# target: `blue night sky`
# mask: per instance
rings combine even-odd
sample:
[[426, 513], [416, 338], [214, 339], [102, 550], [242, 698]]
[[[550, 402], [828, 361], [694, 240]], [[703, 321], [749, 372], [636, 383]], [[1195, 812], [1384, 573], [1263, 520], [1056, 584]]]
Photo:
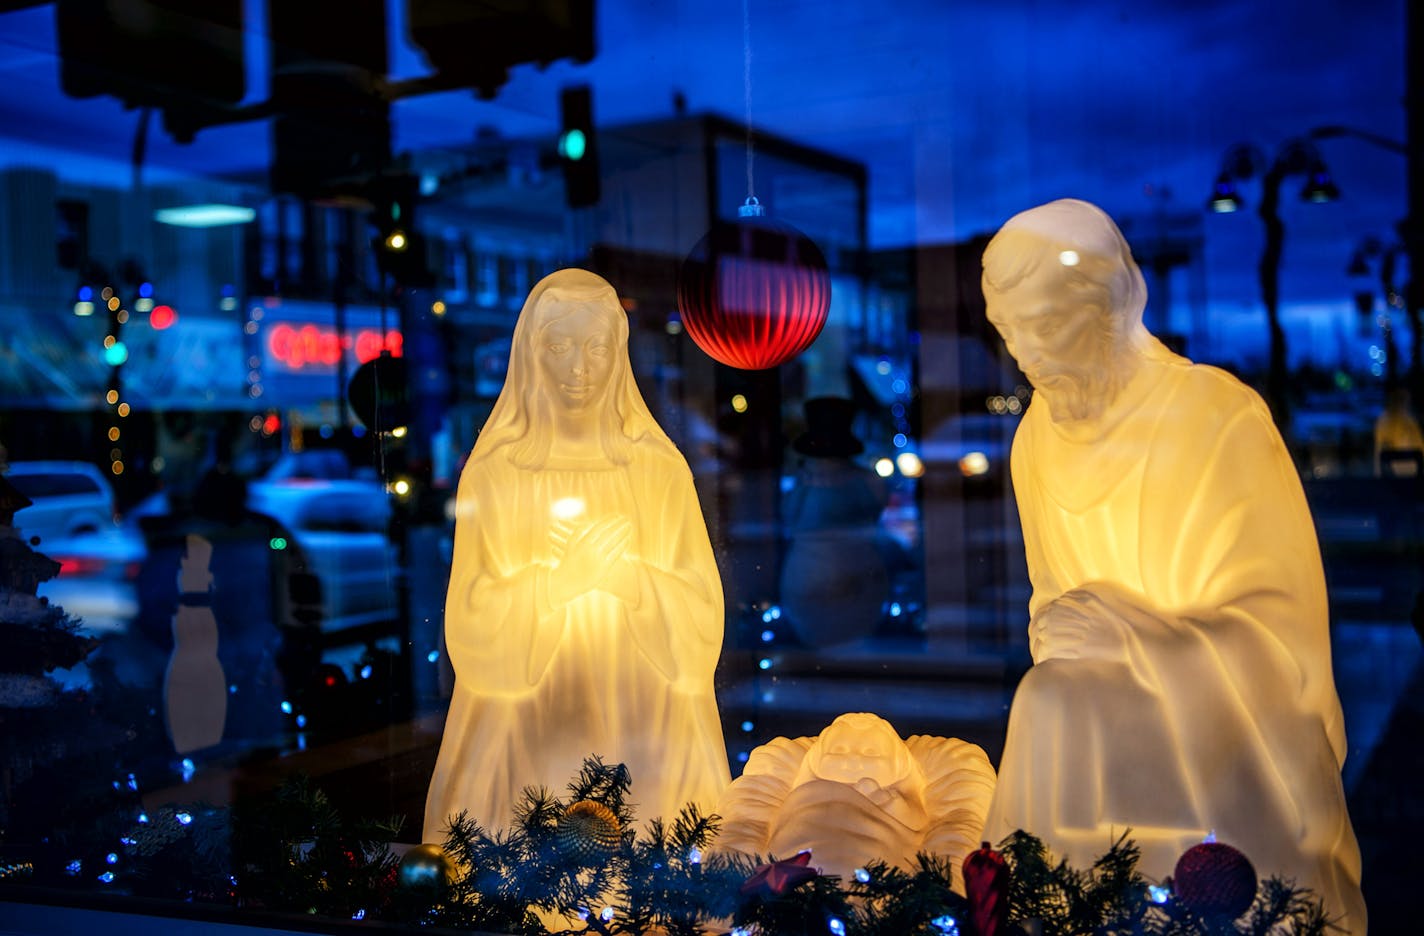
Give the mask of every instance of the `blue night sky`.
[[[993, 229], [1018, 209], [1069, 194], [1095, 201], [1119, 218], [1168, 212], [1200, 212], [1226, 146], [1248, 140], [1267, 149], [1320, 124], [1344, 124], [1400, 141], [1404, 135], [1404, 0], [1205, 2], [898, 2], [749, 0], [754, 124], [870, 165], [873, 247], [942, 242]], [[702, 0], [600, 0], [598, 59], [586, 66], [521, 67], [493, 103], [460, 92], [403, 101], [395, 111], [398, 150], [467, 143], [480, 125], [514, 136], [555, 132], [558, 90], [571, 80], [593, 83], [597, 119], [609, 125], [672, 114], [672, 93], [685, 93], [690, 110], [743, 116], [743, 23], [740, 3]], [[1289, 322], [1300, 334], [1314, 328], [1315, 355], [1331, 359], [1338, 318], [1362, 283], [1343, 274], [1352, 248], [1364, 235], [1386, 236], [1405, 211], [1405, 164], [1402, 156], [1347, 137], [1319, 144], [1344, 197], [1334, 205], [1305, 205], [1294, 198], [1300, 179], [1288, 179], [1281, 193], [1288, 238], [1281, 282]], [[70, 173], [91, 178], [104, 167], [123, 180], [135, 117], [108, 100], [67, 101], [58, 91], [51, 7], [0, 15], [0, 118], [9, 129], [4, 162], [53, 161], [57, 147]], [[1202, 218], [1207, 299], [1220, 334], [1262, 335], [1250, 310], [1258, 305], [1254, 271], [1261, 227], [1250, 211]], [[202, 132], [194, 146], [180, 147], [156, 132], [150, 147], [150, 169], [207, 175], [260, 170], [268, 155], [265, 127], [249, 126]], [[403, 78], [426, 71], [418, 51], [405, 44], [401, 3], [393, 4], [393, 72]], [[252, 29], [249, 45], [250, 99], [266, 95], [265, 56]], [[249, 22], [261, 23], [261, 5], [249, 0]], [[1258, 187], [1247, 182], [1242, 195], [1254, 200]]]

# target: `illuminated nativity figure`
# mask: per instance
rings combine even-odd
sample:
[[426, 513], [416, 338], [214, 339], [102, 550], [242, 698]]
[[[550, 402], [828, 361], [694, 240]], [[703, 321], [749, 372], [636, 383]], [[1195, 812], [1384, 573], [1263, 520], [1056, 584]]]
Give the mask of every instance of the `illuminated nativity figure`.
[[1173, 354], [1143, 328], [1146, 287], [1120, 230], [1102, 210], [1081, 201], [1060, 199], [1009, 219], [984, 252], [983, 286], [988, 317], [1036, 391], [1012, 445], [1011, 467], [1031, 581], [1029, 640], [1034, 664], [1018, 686], [984, 838], [994, 841], [1022, 827], [1074, 862], [1091, 861], [1127, 829], [1142, 848], [1144, 873], [1165, 878], [1182, 852], [1211, 833], [1244, 852], [1257, 868], [1314, 889], [1347, 932], [1365, 932], [1365, 911], [1359, 887], [1360, 855], [1345, 806], [1339, 771], [1346, 753], [1342, 716], [1332, 675], [1325, 585], [1314, 527], [1295, 468], [1261, 398], [1231, 375]]
[[629, 766], [640, 816], [672, 818], [689, 801], [710, 811], [731, 778], [712, 681], [723, 641], [723, 598], [720, 579], [687, 463], [650, 414], [633, 378], [627, 349], [629, 326], [618, 296], [608, 282], [585, 270], [565, 269], [545, 277], [531, 291], [514, 330], [507, 380], [460, 476], [454, 550], [446, 607], [445, 639], [457, 678], [425, 810], [424, 841], [439, 843], [450, 817], [462, 810], [490, 830], [509, 826], [521, 790], [528, 785], [561, 790], [591, 753]]
[[955, 886], [962, 888], [961, 869], [964, 857], [980, 845], [982, 828], [994, 787], [994, 772], [982, 748], [958, 739], [915, 735], [904, 742], [888, 721], [868, 712], [841, 715], [817, 737], [777, 738], [754, 749], [741, 776], [728, 788], [716, 810], [724, 822], [715, 846], [719, 851], [785, 859], [810, 849], [814, 866], [849, 880], [856, 869], [875, 859], [909, 870], [916, 867], [916, 854], [927, 851], [950, 859]]

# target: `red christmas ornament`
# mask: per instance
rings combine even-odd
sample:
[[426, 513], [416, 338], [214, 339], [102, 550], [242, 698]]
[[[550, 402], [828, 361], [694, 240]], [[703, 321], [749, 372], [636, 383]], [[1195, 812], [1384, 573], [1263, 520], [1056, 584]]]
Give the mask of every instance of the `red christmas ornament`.
[[762, 865], [741, 885], [740, 892], [743, 896], [780, 897], [804, 883], [818, 876], [820, 872], [808, 866], [812, 853], [808, 850], [798, 853], [795, 857]]
[[755, 198], [749, 198], [735, 222], [719, 222], [691, 251], [680, 269], [677, 294], [683, 325], [696, 344], [711, 357], [730, 366], [753, 371], [774, 367], [804, 351], [818, 336], [827, 319], [831, 292], [828, 266], [818, 246], [793, 226], [767, 219]]
[[1253, 902], [1257, 891], [1257, 875], [1252, 865], [1243, 853], [1228, 844], [1211, 841], [1192, 846], [1179, 858], [1173, 873], [1173, 891], [1178, 900], [1194, 912], [1206, 917], [1217, 917], [1234, 920], [1247, 910]]
[[971, 927], [970, 931], [978, 936], [1002, 936], [1007, 929], [1009, 870], [1003, 856], [992, 849], [989, 842], [981, 842], [981, 848], [966, 856], [962, 868], [965, 889], [970, 907]]

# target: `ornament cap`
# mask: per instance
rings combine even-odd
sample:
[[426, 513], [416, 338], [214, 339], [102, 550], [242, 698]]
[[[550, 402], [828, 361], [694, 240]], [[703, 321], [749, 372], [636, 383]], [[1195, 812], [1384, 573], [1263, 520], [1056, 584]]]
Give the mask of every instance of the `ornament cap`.
[[760, 217], [765, 216], [765, 209], [755, 196], [749, 196], [744, 204], [739, 207], [738, 212], [739, 217]]

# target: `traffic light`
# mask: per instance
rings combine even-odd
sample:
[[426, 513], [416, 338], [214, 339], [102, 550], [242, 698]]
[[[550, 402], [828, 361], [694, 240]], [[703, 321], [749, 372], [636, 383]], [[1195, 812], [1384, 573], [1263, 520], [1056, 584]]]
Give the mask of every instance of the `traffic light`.
[[372, 205], [370, 222], [375, 231], [371, 243], [380, 271], [391, 274], [398, 284], [409, 287], [428, 287], [434, 285], [435, 277], [431, 271], [425, 238], [414, 228], [415, 212], [419, 191], [419, 178], [409, 172], [378, 176], [368, 187], [368, 196]]
[[428, 243], [421, 233], [411, 230], [373, 239], [373, 247], [377, 252], [377, 263], [382, 272], [389, 273], [398, 285], [409, 288], [431, 288], [435, 285], [437, 278], [431, 267]]
[[584, 207], [597, 204], [601, 196], [601, 187], [597, 145], [592, 113], [591, 89], [586, 84], [563, 89], [560, 100], [561, 128], [558, 143], [559, 160], [563, 171], [567, 204], [571, 207]]
[[79, 98], [110, 94], [130, 107], [157, 107], [163, 110], [165, 129], [180, 142], [189, 142], [199, 129], [220, 119], [226, 111], [240, 103], [245, 93], [243, 0], [56, 0], [56, 19], [61, 87], [66, 94]]
[[431, 66], [452, 86], [475, 88], [482, 97], [491, 99], [508, 78], [508, 69], [514, 65], [533, 62], [543, 66], [566, 57], [585, 64], [595, 55], [594, 0], [408, 0], [407, 17], [412, 43], [423, 50]]
[[370, 220], [380, 236], [382, 244], [389, 252], [402, 252], [407, 248], [409, 236], [413, 233], [413, 226], [416, 203], [419, 196], [419, 178], [410, 173], [392, 173], [379, 176], [371, 181], [368, 187], [368, 196], [372, 205]]
[[390, 105], [381, 92], [388, 66], [384, 0], [307, 0], [283, 2], [268, 2], [268, 21], [271, 38], [271, 78], [273, 119], [270, 184], [273, 191], [311, 199], [360, 198], [369, 179], [389, 168], [391, 148]]

